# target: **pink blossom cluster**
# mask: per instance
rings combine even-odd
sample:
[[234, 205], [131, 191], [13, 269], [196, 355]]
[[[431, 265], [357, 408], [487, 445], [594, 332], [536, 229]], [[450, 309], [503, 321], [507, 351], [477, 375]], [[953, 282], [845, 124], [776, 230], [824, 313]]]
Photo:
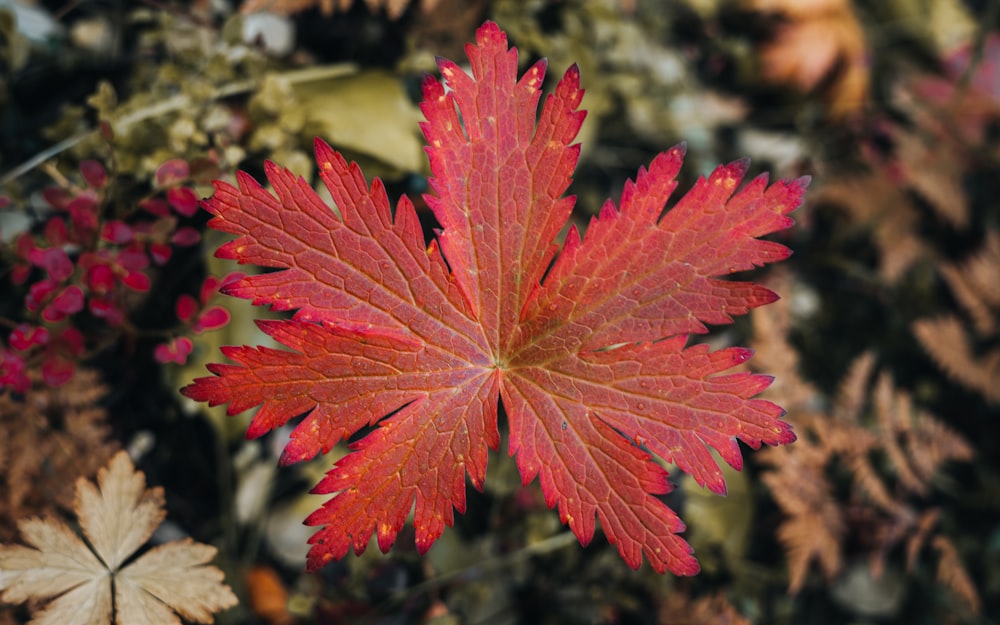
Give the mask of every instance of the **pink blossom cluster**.
[[[117, 332], [134, 331], [127, 317], [139, 294], [150, 291], [155, 268], [165, 266], [176, 248], [197, 245], [201, 236], [197, 228], [181, 223], [199, 211], [199, 200], [193, 189], [184, 184], [191, 177], [188, 162], [178, 159], [166, 162], [156, 171], [155, 192], [123, 215], [113, 215], [108, 196], [109, 172], [98, 161], [84, 161], [80, 166], [81, 186], [70, 184], [45, 190], [42, 195], [49, 209], [43, 227], [19, 234], [4, 252], [10, 264], [8, 275], [14, 286], [26, 289], [19, 318], [0, 320], [11, 329], [5, 343], [0, 345], [0, 391], [7, 387], [22, 393], [30, 386], [28, 369], [39, 364], [43, 383], [57, 387], [72, 378], [77, 364], [98, 341], [86, 337], [79, 322], [85, 314]], [[200, 301], [184, 294], [177, 303], [177, 314], [184, 331], [198, 332], [223, 326], [230, 317], [220, 306], [207, 307], [208, 299], [226, 279], [209, 278], [202, 287]], [[182, 362], [191, 349], [190, 339], [176, 336], [157, 348], [154, 356], [161, 362]]]
[[213, 297], [227, 286], [243, 279], [244, 273], [232, 272], [221, 278], [209, 275], [203, 282], [198, 298], [185, 294], [180, 296], [175, 305], [175, 312], [178, 319], [184, 326], [186, 332], [180, 333], [168, 341], [160, 344], [154, 349], [154, 358], [161, 363], [169, 363], [184, 364], [193, 349], [193, 342], [186, 333], [198, 334], [223, 327], [229, 323], [231, 317], [227, 309], [218, 305], [208, 305]]

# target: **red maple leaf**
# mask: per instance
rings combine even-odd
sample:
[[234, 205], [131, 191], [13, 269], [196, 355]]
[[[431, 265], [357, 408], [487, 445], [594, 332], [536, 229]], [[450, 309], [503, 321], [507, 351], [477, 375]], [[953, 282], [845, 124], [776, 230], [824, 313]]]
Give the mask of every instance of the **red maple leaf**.
[[313, 491], [335, 495], [305, 522], [322, 527], [312, 538], [307, 568], [314, 570], [352, 550], [361, 554], [375, 532], [380, 549], [387, 552], [412, 509], [418, 551], [425, 552], [466, 506], [466, 478], [482, 489], [489, 448], [499, 448], [498, 404], [502, 402], [510, 428], [509, 448], [526, 484], [538, 476], [546, 499], [584, 545], [595, 535], [595, 517], [630, 566], [639, 567], [644, 553], [655, 570], [693, 575], [699, 568], [688, 544], [677, 535], [685, 525], [658, 497], [671, 489], [666, 473], [649, 455], [672, 461], [716, 493], [726, 488], [709, 446], [737, 470], [743, 465], [737, 438], [753, 447], [795, 440], [779, 406], [753, 397], [770, 383], [769, 376], [723, 372], [750, 358], [749, 349], [685, 347], [687, 337], [777, 298], [758, 285], [715, 278], [788, 257], [785, 246], [755, 238], [788, 227], [807, 181], [773, 183], [759, 176], [734, 195], [748, 165], [744, 160], [719, 168], [663, 215], [684, 155], [680, 146], [662, 154], [625, 186], [618, 208], [609, 201], [582, 237], [571, 227], [560, 252], [554, 241], [570, 215], [575, 199], [563, 196], [580, 154], [572, 143], [583, 120], [578, 69], [570, 67], [535, 119], [546, 62], [535, 63], [518, 81], [517, 55], [498, 26], [487, 21], [467, 49], [473, 75], [444, 59], [439, 68], [450, 90], [430, 76], [423, 84], [425, 124], [434, 193], [426, 198], [442, 229], [428, 248], [412, 202], [403, 196], [393, 212], [378, 178], [369, 186], [360, 170], [320, 140], [315, 144], [319, 173], [339, 210], [331, 210], [305, 181], [271, 162], [265, 166], [273, 194], [242, 172], [238, 188], [220, 181], [205, 207], [215, 215], [211, 227], [241, 236], [219, 249], [218, 256], [282, 270], [245, 278], [225, 288], [228, 294], [296, 313], [288, 320], [259, 322], [260, 329], [289, 350], [247, 346], [222, 348], [234, 364], [210, 364], [212, 374], [183, 389], [188, 398], [228, 405], [230, 415], [260, 405], [247, 434], [255, 438], [303, 414], [280, 461], [285, 464], [311, 458], [364, 428], [374, 425]]

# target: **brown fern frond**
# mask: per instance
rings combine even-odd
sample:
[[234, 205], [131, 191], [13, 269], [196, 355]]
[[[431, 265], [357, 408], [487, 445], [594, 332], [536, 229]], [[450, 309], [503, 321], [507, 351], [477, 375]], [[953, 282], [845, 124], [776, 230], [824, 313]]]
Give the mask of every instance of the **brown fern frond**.
[[868, 398], [868, 384], [871, 377], [875, 362], [874, 352], [868, 351], [856, 357], [848, 369], [839, 386], [835, 401], [835, 415], [846, 422], [857, 423]]
[[875, 469], [867, 453], [861, 452], [846, 454], [844, 461], [851, 474], [858, 493], [882, 511], [892, 517], [907, 515], [906, 507], [895, 497], [889, 491], [884, 481]]
[[974, 329], [980, 337], [985, 337], [995, 334], [1000, 313], [1000, 232], [993, 231], [988, 234], [982, 247], [976, 253], [960, 264], [944, 264], [941, 268], [941, 274], [959, 304], [972, 320]]
[[[800, 591], [814, 562], [829, 581], [838, 574], [843, 566], [843, 549], [848, 537], [867, 554], [873, 575], [879, 575], [896, 546], [905, 544], [908, 567], [912, 569], [918, 555], [930, 538], [938, 518], [938, 510], [922, 511], [910, 495], [926, 496], [931, 488], [933, 477], [945, 461], [971, 459], [972, 450], [966, 441], [929, 414], [917, 410], [909, 394], [896, 388], [888, 374], [879, 374], [873, 388], [868, 388], [875, 369], [874, 355], [866, 352], [854, 361], [842, 380], [832, 416], [808, 412], [792, 417], [800, 438], [794, 446], [767, 449], [759, 454], [760, 461], [770, 469], [761, 476], [785, 517], [775, 534], [786, 556], [791, 594]], [[846, 469], [854, 485], [849, 502], [838, 501], [830, 475], [838, 467]], [[886, 479], [890, 471], [896, 480]]]
[[974, 584], [964, 566], [953, 543], [944, 536], [939, 535], [934, 537], [932, 545], [939, 555], [937, 574], [937, 579], [940, 583], [948, 588], [964, 601], [973, 613], [978, 613], [981, 609], [981, 600]]
[[880, 254], [879, 273], [887, 282], [894, 283], [918, 260], [930, 253], [930, 248], [918, 234], [919, 214], [910, 197], [886, 175], [873, 174], [866, 176], [854, 176], [847, 180], [827, 185], [814, 196], [813, 202], [817, 204], [828, 204], [840, 208], [852, 222], [870, 231], [872, 239]]
[[944, 463], [954, 461], [971, 461], [975, 451], [966, 439], [951, 429], [940, 420], [925, 412], [920, 412], [915, 418], [916, 422], [907, 439], [908, 456], [912, 459], [913, 467], [925, 482], [929, 482]]
[[741, 615], [728, 600], [724, 592], [714, 594], [696, 599], [692, 599], [688, 594], [676, 592], [670, 593], [660, 606], [658, 620], [660, 625], [752, 625], [751, 621]]
[[92, 475], [109, 460], [119, 446], [111, 439], [105, 410], [97, 404], [107, 390], [94, 371], [80, 370], [69, 383], [57, 389], [52, 389], [37, 381], [21, 400], [15, 400], [9, 394], [0, 396], [0, 454], [5, 460], [4, 470], [0, 475], [0, 542], [12, 539], [16, 533], [16, 521], [23, 517], [58, 513], [60, 509], [71, 509], [73, 502], [76, 477]]
[[826, 464], [830, 455], [826, 449], [809, 441], [806, 437], [801, 437], [794, 448], [769, 448], [761, 454], [761, 461], [772, 466], [778, 470], [765, 473], [762, 479], [770, 489], [777, 504], [789, 515], [801, 515], [814, 513], [818, 510], [826, 510], [830, 505], [835, 512], [836, 508], [830, 495], [832, 489], [825, 475]]
[[[762, 479], [769, 489], [775, 501], [787, 516], [777, 530], [777, 537], [784, 549], [788, 566], [789, 592], [795, 594], [801, 590], [812, 562], [817, 562], [827, 580], [833, 579], [842, 568], [841, 551], [845, 526], [840, 507], [832, 496], [833, 489], [826, 475], [826, 465], [831, 456], [830, 448], [812, 441], [807, 432], [803, 432], [795, 446], [767, 449], [760, 460], [776, 469], [763, 474]], [[798, 422], [803, 430], [812, 429]]]
[[938, 215], [957, 229], [967, 228], [969, 221], [968, 201], [962, 182], [966, 165], [957, 152], [956, 147], [949, 142], [932, 141], [920, 134], [895, 126], [891, 134], [895, 144], [895, 151], [899, 173], [911, 189], [923, 197]]
[[937, 523], [940, 515], [940, 511], [937, 507], [932, 509], [925, 511], [917, 521], [914, 532], [909, 538], [906, 545], [906, 570], [911, 573], [916, 565], [917, 557], [930, 535], [931, 531]]
[[914, 322], [913, 331], [924, 348], [948, 376], [963, 385], [982, 394], [991, 403], [1000, 403], [1000, 349], [995, 349], [978, 359], [973, 352], [961, 321], [956, 316], [947, 316], [934, 319], [927, 319]]
[[[987, 335], [995, 331], [995, 322], [994, 313], [986, 299], [985, 292], [973, 284], [971, 274], [964, 271], [959, 266], [948, 264], [943, 264], [940, 269], [942, 276], [959, 304], [969, 316], [977, 333], [983, 336]], [[1000, 285], [1000, 276], [996, 281]]]
[[776, 271], [765, 282], [765, 286], [784, 296], [769, 306], [756, 308], [752, 314], [754, 337], [750, 345], [755, 354], [750, 364], [757, 371], [766, 371], [775, 378], [772, 384], [762, 395], [782, 406], [792, 415], [816, 409], [818, 393], [814, 386], [803, 380], [800, 374], [798, 354], [788, 340], [791, 329], [790, 293], [795, 287], [788, 272]]
[[843, 565], [841, 553], [843, 540], [844, 526], [842, 522], [831, 524], [828, 513], [821, 512], [795, 516], [783, 522], [777, 531], [777, 536], [785, 551], [788, 569], [789, 580], [788, 593], [795, 594], [802, 590], [811, 562], [817, 562], [827, 580], [833, 580], [841, 570]]
[[911, 429], [911, 421], [912, 403], [908, 394], [894, 390], [889, 374], [884, 373], [879, 376], [873, 395], [875, 410], [882, 432], [881, 440], [883, 444], [883, 448], [902, 487], [908, 491], [923, 495], [928, 492], [928, 485], [911, 465], [911, 459], [915, 460], [913, 452], [920, 452], [910, 447], [911, 454], [907, 454], [900, 443], [900, 437], [912, 442]]

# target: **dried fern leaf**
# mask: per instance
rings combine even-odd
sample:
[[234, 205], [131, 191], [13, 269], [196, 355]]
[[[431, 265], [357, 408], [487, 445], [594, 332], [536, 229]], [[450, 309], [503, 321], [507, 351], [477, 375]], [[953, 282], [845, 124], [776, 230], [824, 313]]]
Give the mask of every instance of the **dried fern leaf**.
[[911, 419], [912, 403], [909, 396], [903, 392], [895, 392], [889, 375], [884, 373], [879, 378], [873, 393], [875, 410], [882, 432], [883, 447], [902, 487], [911, 492], [924, 495], [928, 492], [928, 485], [911, 465], [910, 459], [900, 443], [900, 438], [906, 438], [911, 431]]
[[932, 545], [939, 554], [937, 573], [937, 580], [963, 600], [973, 613], [978, 613], [981, 609], [981, 600], [974, 584], [962, 562], [953, 543], [944, 536], [939, 535], [934, 538]]
[[955, 381], [979, 393], [992, 403], [1000, 403], [1000, 349], [995, 349], [980, 358], [974, 355], [962, 323], [956, 316], [947, 316], [934, 319], [927, 319], [914, 322], [913, 331], [924, 348], [946, 374]]

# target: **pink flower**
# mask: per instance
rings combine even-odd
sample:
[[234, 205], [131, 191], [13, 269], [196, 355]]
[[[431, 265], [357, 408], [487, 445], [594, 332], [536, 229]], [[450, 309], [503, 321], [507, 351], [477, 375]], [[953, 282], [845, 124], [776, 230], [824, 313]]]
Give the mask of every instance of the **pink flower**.
[[47, 321], [53, 323], [61, 321], [67, 317], [83, 310], [85, 302], [84, 294], [81, 288], [76, 285], [70, 285], [61, 291], [45, 308], [42, 313], [42, 318]]
[[7, 387], [11, 388], [15, 393], [24, 393], [28, 391], [30, 387], [30, 381], [25, 372], [25, 364], [23, 358], [19, 355], [7, 350], [0, 350], [0, 388]]
[[37, 345], [45, 345], [49, 340], [49, 333], [46, 328], [32, 325], [25, 323], [21, 323], [11, 333], [8, 340], [11, 347], [20, 351], [25, 351]]
[[193, 348], [193, 343], [188, 337], [178, 337], [169, 342], [158, 345], [154, 350], [154, 358], [159, 362], [165, 364], [171, 362], [181, 365], [184, 365]]
[[192, 189], [185, 187], [175, 187], [167, 190], [167, 201], [178, 214], [187, 217], [191, 217], [197, 212], [199, 205], [199, 201], [197, 196]]

